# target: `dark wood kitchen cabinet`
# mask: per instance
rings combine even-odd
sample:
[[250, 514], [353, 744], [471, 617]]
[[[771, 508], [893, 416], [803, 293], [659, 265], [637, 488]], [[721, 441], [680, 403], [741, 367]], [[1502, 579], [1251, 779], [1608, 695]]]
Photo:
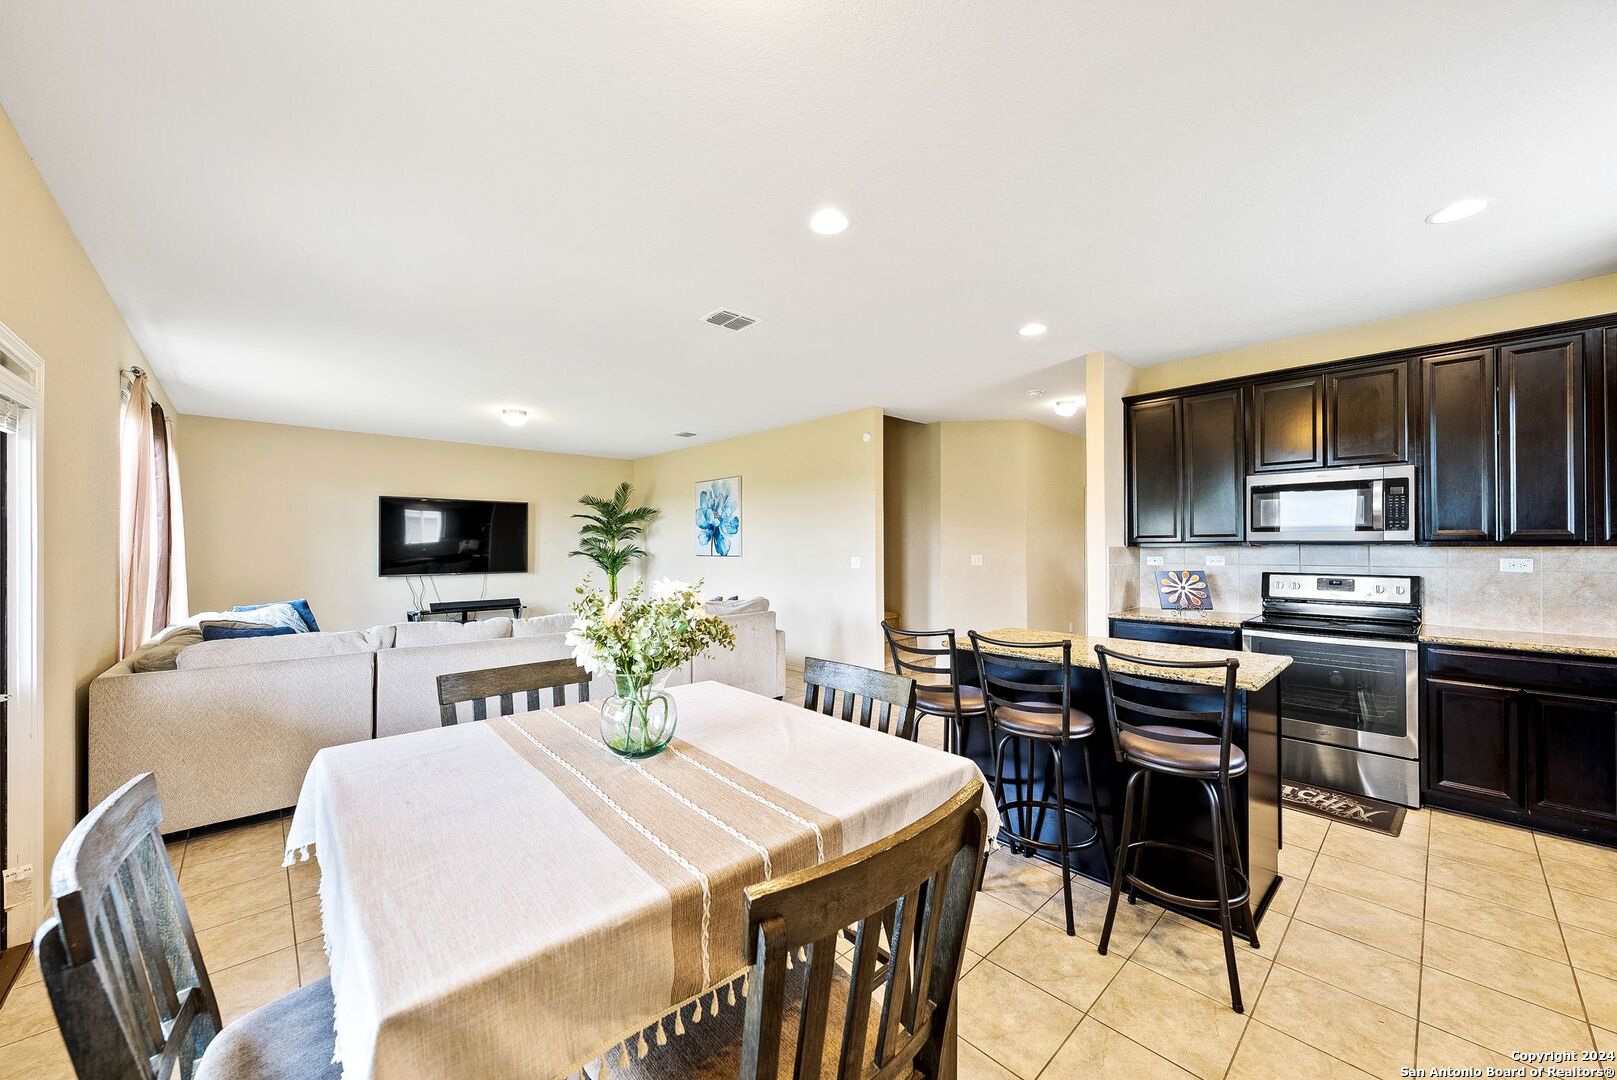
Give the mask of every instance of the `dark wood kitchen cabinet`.
[[1589, 359], [1591, 395], [1588, 412], [1591, 430], [1590, 483], [1594, 494], [1595, 523], [1593, 539], [1600, 543], [1617, 543], [1617, 327], [1591, 333], [1594, 344]]
[[1184, 540], [1195, 543], [1238, 542], [1244, 537], [1244, 416], [1241, 390], [1233, 388], [1183, 398], [1184, 454]]
[[1425, 701], [1428, 734], [1423, 761], [1427, 790], [1446, 793], [1463, 800], [1518, 808], [1523, 805], [1519, 756], [1520, 742], [1519, 707], [1516, 691], [1496, 686], [1432, 678], [1427, 681]]
[[1587, 448], [1585, 430], [1585, 351], [1582, 333], [1539, 338], [1501, 346], [1498, 355], [1499, 540], [1509, 543], [1575, 543], [1583, 540]]
[[1422, 357], [1420, 362], [1423, 409], [1422, 433], [1424, 466], [1420, 484], [1422, 538], [1429, 542], [1484, 542], [1496, 539], [1495, 350], [1486, 348]]
[[1183, 489], [1182, 478], [1182, 402], [1178, 397], [1130, 405], [1127, 414], [1129, 504], [1128, 513], [1130, 543], [1177, 542], [1183, 539], [1182, 510]]
[[1532, 653], [1423, 645], [1422, 798], [1432, 805], [1617, 845], [1617, 661]]
[[1324, 375], [1325, 427], [1325, 464], [1329, 466], [1354, 466], [1405, 462], [1409, 460], [1410, 365], [1407, 360], [1329, 371]]
[[1254, 383], [1251, 391], [1252, 471], [1257, 472], [1303, 469], [1324, 466], [1324, 375], [1305, 376]]
[[1129, 542], [1141, 544], [1238, 542], [1243, 538], [1244, 416], [1240, 388], [1130, 404], [1127, 415]]

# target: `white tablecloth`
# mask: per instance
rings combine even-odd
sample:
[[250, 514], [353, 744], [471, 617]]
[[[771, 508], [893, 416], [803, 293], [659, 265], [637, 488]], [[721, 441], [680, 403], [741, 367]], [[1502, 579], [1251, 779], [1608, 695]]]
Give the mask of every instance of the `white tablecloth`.
[[[586, 1061], [671, 1035], [670, 1008], [694, 997], [708, 1010], [727, 1006], [727, 993], [709, 994], [743, 970], [743, 887], [861, 847], [916, 821], [981, 774], [970, 761], [720, 684], [673, 687], [680, 712], [678, 736], [668, 751], [642, 762], [625, 762], [598, 740], [598, 704], [579, 705], [325, 749], [312, 762], [288, 836], [288, 862], [312, 847], [321, 869], [320, 897], [336, 1007], [338, 1055], [347, 1078], [542, 1077], [566, 1075]], [[998, 819], [985, 784], [991, 836]]]

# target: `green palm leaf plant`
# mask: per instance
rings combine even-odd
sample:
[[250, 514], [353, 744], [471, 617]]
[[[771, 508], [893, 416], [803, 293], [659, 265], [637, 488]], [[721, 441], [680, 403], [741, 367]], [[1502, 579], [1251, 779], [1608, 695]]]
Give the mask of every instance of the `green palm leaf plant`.
[[606, 575], [610, 601], [618, 599], [618, 576], [630, 563], [646, 557], [647, 552], [640, 544], [648, 524], [659, 515], [659, 510], [649, 506], [630, 506], [634, 490], [629, 482], [619, 483], [610, 499], [586, 494], [577, 501], [590, 512], [572, 515], [585, 523], [580, 526], [578, 546], [569, 556], [587, 558]]

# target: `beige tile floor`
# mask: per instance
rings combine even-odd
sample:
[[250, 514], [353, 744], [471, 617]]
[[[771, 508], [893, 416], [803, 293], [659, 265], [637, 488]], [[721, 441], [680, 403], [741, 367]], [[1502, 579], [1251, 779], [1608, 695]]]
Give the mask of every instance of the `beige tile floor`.
[[[303, 864], [290, 871], [281, 867], [286, 817], [170, 842], [169, 851], [226, 1022], [326, 974], [315, 864]], [[52, 1080], [74, 1076], [36, 966], [30, 960], [0, 1010], [0, 1080]]]
[[[1149, 905], [1121, 906], [1110, 956], [1094, 951], [1107, 895], [1091, 882], [1075, 884], [1076, 939], [1065, 936], [1058, 874], [1046, 865], [996, 852], [977, 904], [961, 991], [962, 1080], [1058, 1080], [1092, 1075], [1154, 1077], [1396, 1077], [1404, 1066], [1508, 1065], [1511, 1050], [1617, 1049], [1617, 852], [1438, 812], [1412, 812], [1399, 839], [1287, 811], [1282, 889], [1261, 928], [1262, 951], [1239, 950], [1246, 1016], [1229, 1010], [1221, 947], [1214, 932]], [[170, 850], [227, 1021], [326, 973], [314, 865], [281, 869], [283, 818], [175, 842]], [[37, 970], [30, 964], [0, 1010], [0, 1080], [72, 1076]], [[789, 668], [786, 701], [802, 702], [801, 670]], [[936, 746], [942, 733], [930, 723], [921, 737]]]

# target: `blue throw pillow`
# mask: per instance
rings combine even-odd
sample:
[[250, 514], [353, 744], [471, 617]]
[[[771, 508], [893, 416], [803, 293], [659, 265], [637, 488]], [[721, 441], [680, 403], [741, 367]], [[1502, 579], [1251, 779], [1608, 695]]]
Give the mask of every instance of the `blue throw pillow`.
[[319, 632], [319, 626], [305, 597], [292, 600], [259, 604], [234, 606], [231, 610], [237, 612], [251, 611], [270, 606], [274, 603], [284, 603], [291, 607], [303, 621], [309, 632]]
[[215, 621], [201, 623], [202, 642], [234, 639], [289, 635], [297, 632], [292, 627], [242, 622]]

